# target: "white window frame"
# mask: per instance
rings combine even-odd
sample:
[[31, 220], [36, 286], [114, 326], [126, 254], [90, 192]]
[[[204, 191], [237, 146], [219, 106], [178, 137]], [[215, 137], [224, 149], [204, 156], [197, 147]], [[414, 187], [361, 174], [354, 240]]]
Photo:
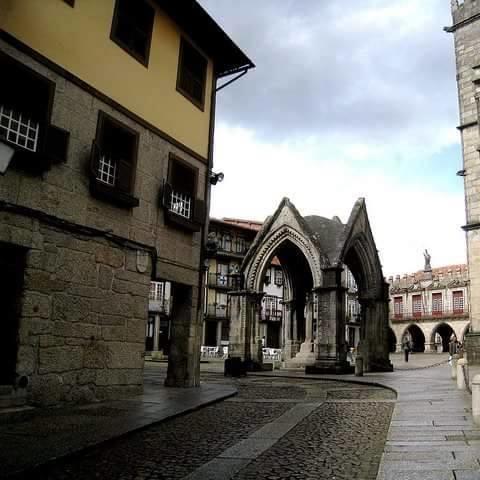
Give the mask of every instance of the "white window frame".
[[26, 117], [13, 109], [8, 109], [2, 105], [0, 105], [0, 138], [3, 138], [3, 133], [6, 141], [30, 151], [35, 152], [37, 151], [40, 126], [39, 122], [36, 122]]
[[190, 219], [192, 215], [192, 196], [172, 190], [171, 194], [170, 199], [169, 211], [187, 219]]

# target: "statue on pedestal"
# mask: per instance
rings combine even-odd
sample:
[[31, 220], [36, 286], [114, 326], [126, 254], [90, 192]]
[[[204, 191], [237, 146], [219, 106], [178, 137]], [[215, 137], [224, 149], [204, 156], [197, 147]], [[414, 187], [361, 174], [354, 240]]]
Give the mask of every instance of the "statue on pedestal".
[[426, 272], [430, 272], [432, 271], [431, 262], [431, 257], [427, 249], [425, 249], [424, 254], [425, 263], [424, 267], [424, 271]]

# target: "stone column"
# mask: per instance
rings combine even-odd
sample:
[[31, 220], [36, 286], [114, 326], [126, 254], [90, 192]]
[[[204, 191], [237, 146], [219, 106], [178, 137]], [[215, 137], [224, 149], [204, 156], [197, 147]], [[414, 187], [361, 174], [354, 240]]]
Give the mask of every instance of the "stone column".
[[159, 348], [159, 343], [160, 323], [160, 315], [156, 313], [155, 317], [154, 326], [154, 335], [153, 350], [158, 352]]
[[310, 355], [313, 351], [312, 345], [313, 339], [313, 306], [311, 301], [312, 295], [308, 295], [306, 302], [305, 311], [305, 323], [306, 321], [305, 330], [305, 341], [301, 344], [300, 349], [300, 355]]
[[221, 345], [222, 324], [222, 320], [221, 320], [217, 322], [217, 328], [216, 341], [216, 345], [219, 346]]
[[230, 316], [229, 343], [229, 357], [241, 357], [243, 361], [245, 357], [246, 325], [246, 292], [242, 291], [237, 291], [235, 292], [229, 292]]
[[174, 314], [171, 320], [171, 342], [168, 361], [167, 377], [165, 381], [165, 386], [180, 387], [184, 387], [199, 386], [200, 382], [199, 368], [200, 360], [200, 341], [201, 315], [194, 306], [197, 305], [196, 289], [194, 290], [191, 286], [181, 285], [176, 285], [175, 290], [175, 305]]
[[314, 290], [318, 297], [318, 314], [317, 327], [318, 331], [315, 349], [316, 354], [315, 363], [312, 367], [307, 367], [306, 371], [312, 373], [342, 373], [351, 370], [346, 358], [345, 323], [345, 318], [346, 298], [345, 294], [346, 288], [341, 285], [341, 275], [344, 268], [338, 267], [323, 268], [323, 286]]
[[239, 357], [243, 360], [247, 360], [255, 362], [261, 362], [261, 355], [262, 349], [259, 325], [260, 302], [264, 294], [263, 292], [241, 291], [229, 292], [230, 302], [230, 334], [229, 357]]
[[284, 354], [284, 359], [289, 360], [292, 356], [292, 339], [291, 335], [292, 325], [292, 300], [284, 301], [284, 321], [283, 319], [284, 325], [283, 329], [284, 331], [284, 342], [283, 346]]

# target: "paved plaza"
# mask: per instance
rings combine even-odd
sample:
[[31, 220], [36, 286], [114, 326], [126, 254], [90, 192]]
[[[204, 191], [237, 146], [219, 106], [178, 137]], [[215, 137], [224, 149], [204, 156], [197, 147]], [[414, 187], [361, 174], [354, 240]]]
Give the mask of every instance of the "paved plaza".
[[[300, 371], [279, 370], [238, 378], [224, 378], [221, 363], [202, 364], [202, 399], [190, 397], [192, 390], [166, 389], [161, 386], [165, 373], [165, 363], [146, 363], [146, 398], [86, 407], [59, 409], [1, 420], [2, 464], [13, 472], [23, 458], [25, 470], [9, 478], [62, 479], [86, 479], [97, 478], [131, 480], [169, 479], [234, 480], [326, 479], [397, 480], [463, 480], [480, 479], [480, 430], [474, 426], [470, 415], [469, 394], [457, 390], [444, 355], [413, 355], [407, 365], [400, 356], [393, 355], [396, 372], [383, 374], [369, 374], [362, 378], [347, 376], [306, 376]], [[50, 450], [53, 455], [40, 457], [38, 452]], [[31, 453], [37, 454], [37, 462], [27, 461]], [[8, 453], [17, 452], [14, 459]]]

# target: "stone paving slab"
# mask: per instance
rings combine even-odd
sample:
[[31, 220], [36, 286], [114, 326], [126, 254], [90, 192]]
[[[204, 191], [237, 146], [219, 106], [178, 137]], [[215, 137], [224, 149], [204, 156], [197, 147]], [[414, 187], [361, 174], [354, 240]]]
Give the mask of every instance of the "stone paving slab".
[[196, 389], [168, 388], [158, 385], [145, 385], [145, 394], [127, 400], [107, 402], [84, 406], [42, 409], [34, 409], [20, 415], [0, 415], [0, 460], [1, 470], [0, 477], [31, 469], [48, 462], [80, 451], [149, 426], [195, 410], [204, 406], [236, 395], [237, 391], [234, 387], [217, 383], [203, 385]]
[[[408, 369], [391, 373], [367, 374], [363, 377], [328, 375], [309, 375], [305, 378], [316, 378], [333, 381], [352, 381], [386, 386], [396, 391], [398, 395], [378, 475], [376, 480], [461, 480], [480, 479], [480, 428], [474, 424], [471, 414], [471, 396], [465, 391], [457, 390], [455, 381], [450, 378], [450, 367], [446, 364], [421, 370]], [[257, 374], [288, 376], [294, 378], [305, 376], [303, 372], [285, 372], [280, 371]], [[401, 461], [398, 457], [408, 459], [413, 461]], [[428, 459], [435, 459], [430, 462], [421, 459]]]

